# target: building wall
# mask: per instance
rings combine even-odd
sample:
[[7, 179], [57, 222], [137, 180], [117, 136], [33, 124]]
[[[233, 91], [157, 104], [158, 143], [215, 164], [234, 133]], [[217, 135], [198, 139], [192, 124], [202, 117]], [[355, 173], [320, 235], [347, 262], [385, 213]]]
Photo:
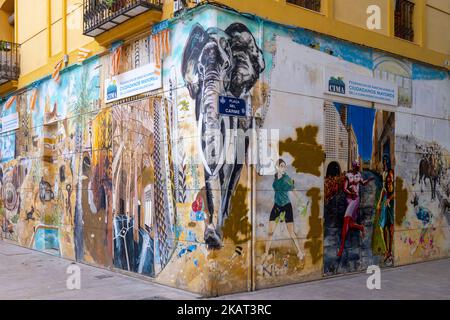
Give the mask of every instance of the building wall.
[[447, 33], [442, 33], [442, 31], [447, 29], [449, 24], [448, 20], [450, 16], [450, 10], [449, 5], [445, 6], [446, 5], [441, 4], [441, 6], [431, 7], [433, 6], [427, 6], [426, 11], [426, 18], [425, 18], [428, 23], [427, 34], [427, 46], [431, 49], [438, 52], [442, 52], [446, 54], [450, 54], [450, 35]]
[[[0, 21], [1, 28], [0, 35], [1, 33], [0, 39], [1, 37], [4, 41], [5, 40], [13, 42], [14, 40], [14, 29], [10, 24], [8, 20], [8, 17], [13, 14], [14, 14], [14, 0], [1, 0], [0, 3], [0, 16], [2, 17]], [[2, 38], [5, 36], [9, 37], [6, 39]]]
[[[45, 65], [48, 61], [49, 54], [48, 49], [48, 39], [49, 37], [47, 28], [48, 4], [39, 0], [25, 1], [18, 1], [18, 6], [16, 9], [20, 18], [16, 23], [18, 32], [17, 35], [17, 42], [21, 44], [21, 53], [23, 57], [35, 57], [32, 59], [21, 59], [21, 72], [24, 75], [36, 69]], [[33, 21], [31, 25], [29, 23]]]
[[[241, 1], [237, 0], [222, 0], [218, 2], [242, 12], [250, 13], [280, 23], [313, 30], [349, 41], [417, 60], [429, 63], [441, 67], [445, 66], [445, 60], [449, 59], [449, 54], [445, 47], [436, 41], [429, 41], [428, 37], [436, 38], [436, 31], [431, 36], [432, 30], [441, 29], [443, 25], [448, 25], [449, 13], [447, 0], [412, 0], [415, 4], [413, 21], [415, 33], [414, 42], [411, 42], [396, 38], [394, 34], [394, 0], [356, 1], [351, 2], [347, 0], [321, 0], [321, 13], [290, 4], [285, 0], [272, 0], [263, 2], [258, 0]], [[367, 12], [368, 5], [378, 5], [381, 9], [382, 30], [367, 30], [366, 21], [369, 16]], [[170, 1], [166, 1], [164, 14], [164, 18], [173, 17], [173, 6]], [[426, 17], [429, 10], [433, 16], [431, 20]], [[438, 8], [441, 12], [440, 14], [432, 8]], [[350, 5], [353, 10], [348, 10]]]
[[[246, 24], [255, 39], [254, 43], [247, 37], [247, 44], [262, 49], [265, 67], [252, 87], [240, 97], [247, 100], [257, 119], [259, 129], [279, 129], [279, 153], [273, 151], [270, 165], [255, 172], [249, 182], [248, 167], [244, 165], [234, 196], [241, 198], [240, 205], [231, 201], [231, 210], [236, 216], [229, 215], [224, 224], [223, 249], [213, 253], [216, 265], [222, 275], [217, 281], [214, 292], [225, 293], [242, 290], [251, 286], [262, 288], [330, 275], [363, 270], [369, 265], [376, 264], [386, 267], [448, 256], [446, 213], [442, 213], [438, 203], [448, 198], [445, 182], [436, 185], [436, 200], [430, 201], [432, 187], [423, 185], [423, 193], [418, 194], [420, 204], [415, 209], [412, 203], [418, 185], [407, 182], [409, 176], [419, 171], [420, 159], [416, 159], [407, 165], [397, 158], [405, 156], [399, 149], [405, 119], [412, 113], [437, 118], [442, 132], [448, 131], [448, 94], [445, 89], [449, 84], [448, 72], [423, 66], [411, 61], [395, 58], [375, 50], [358, 47], [299, 29], [289, 31], [281, 26], [220, 12], [204, 20], [200, 17], [171, 30], [171, 38], [175, 39], [174, 54], [165, 61], [165, 74], [178, 83], [176, 95], [181, 107], [189, 103], [189, 110], [195, 109], [198, 88], [190, 84], [198, 75], [195, 71], [198, 65], [191, 65], [193, 72], [185, 74], [175, 71], [183, 62], [189, 66], [189, 60], [179, 60], [190, 56], [189, 50], [202, 50], [202, 45], [192, 40], [204, 32], [193, 25], [198, 22], [205, 31], [211, 25], [225, 32], [234, 23]], [[366, 237], [361, 241], [358, 232], [351, 231], [346, 241], [342, 258], [336, 257], [340, 247], [344, 216], [347, 204], [341, 188], [344, 175], [337, 181], [325, 180], [323, 159], [324, 143], [324, 106], [326, 101], [333, 100], [323, 94], [323, 71], [330, 68], [344, 70], [397, 83], [400, 93], [400, 107], [394, 108], [376, 104], [376, 110], [367, 109], [367, 102], [356, 102], [348, 107], [352, 115], [351, 125], [362, 165], [364, 179], [371, 179], [366, 186], [361, 186], [361, 201], [358, 222], [366, 226]], [[270, 214], [273, 207], [273, 177], [278, 157], [287, 163], [287, 173], [295, 182], [295, 188], [290, 197], [294, 208], [294, 233], [289, 232], [286, 224], [280, 223], [274, 232], [271, 243], [269, 238]], [[395, 175], [396, 198], [389, 206], [395, 207], [395, 231], [392, 243], [394, 257], [386, 259], [387, 248], [390, 244], [388, 229], [382, 230], [381, 212], [386, 206], [380, 199], [383, 183], [383, 170], [380, 157], [387, 155]], [[420, 206], [426, 207], [440, 217], [426, 223], [425, 241], [415, 234], [424, 217], [416, 212]], [[236, 227], [236, 219], [252, 224], [253, 236], [240, 229], [237, 239], [225, 226], [229, 223]], [[242, 200], [248, 197], [245, 192], [250, 182], [254, 191], [254, 200]], [[448, 150], [444, 136], [434, 139], [443, 149]], [[249, 254], [253, 257], [253, 277], [250, 284], [251, 274], [248, 265]], [[191, 256], [195, 260], [207, 254], [197, 250]], [[186, 129], [192, 133], [183, 135], [199, 138], [195, 128]], [[445, 180], [449, 176], [440, 170], [439, 179]], [[299, 258], [298, 243], [305, 256], [304, 260]], [[437, 162], [446, 163], [445, 151]], [[430, 239], [434, 250], [427, 250]], [[318, 44], [315, 50], [308, 46], [313, 43]], [[269, 255], [264, 254], [270, 242]], [[222, 94], [231, 95], [223, 87]], [[276, 149], [273, 142], [266, 147]], [[436, 100], [425, 102], [432, 95]], [[424, 94], [424, 90], [431, 90], [432, 94]], [[185, 83], [192, 91], [182, 88]], [[429, 143], [434, 140], [431, 136], [426, 139]], [[278, 222], [287, 219], [280, 215]], [[415, 153], [408, 149], [410, 158]], [[202, 231], [196, 237], [202, 238]], [[202, 198], [203, 204], [209, 200]], [[220, 215], [220, 208], [215, 213]]]
[[[389, 22], [388, 15], [383, 13], [387, 12], [390, 7], [390, 1], [386, 0], [376, 1], [365, 0], [361, 1], [341, 0], [334, 0], [334, 9], [335, 19], [358, 27], [363, 28], [367, 28], [367, 22], [368, 14], [366, 13], [367, 9], [370, 5], [377, 5], [381, 10], [381, 30], [375, 29], [374, 31], [385, 35], [389, 35]], [[353, 10], [349, 10], [350, 7]]]
[[[102, 57], [96, 57], [62, 72], [60, 83], [46, 77], [1, 105], [2, 117], [18, 111], [20, 122], [19, 130], [2, 134], [1, 160], [2, 230], [4, 236], [20, 244], [67, 258], [102, 266], [109, 266], [154, 277], [157, 282], [200, 293], [207, 296], [269, 287], [362, 270], [372, 264], [388, 267], [449, 256], [449, 130], [449, 72], [298, 28], [290, 28], [257, 18], [251, 18], [211, 6], [205, 6], [170, 22], [168, 28], [159, 34], [143, 36]], [[335, 177], [325, 177], [331, 140], [327, 139], [326, 108], [346, 109], [345, 123], [350, 128], [350, 142], [362, 163], [362, 178], [368, 182], [360, 187], [360, 210], [354, 212], [354, 222], [365, 226], [365, 238], [351, 229], [345, 238], [342, 257], [338, 257], [348, 200], [342, 190], [349, 164], [341, 165], [341, 174]], [[398, 107], [335, 98], [325, 94], [325, 70], [343, 71], [393, 82], [402, 88]], [[109, 104], [105, 104], [104, 81], [115, 75], [112, 64], [119, 56], [119, 74], [148, 64], [162, 65], [162, 90]], [[380, 215], [387, 207], [380, 199], [384, 184], [380, 156], [387, 154], [394, 172], [395, 199], [389, 204], [394, 213], [393, 259], [386, 256], [384, 236]], [[292, 214], [274, 206], [274, 181], [277, 163], [281, 157], [286, 165]], [[244, 99], [253, 117], [236, 118], [219, 117], [216, 109], [220, 95]], [[259, 162], [239, 162], [242, 152], [258, 156]], [[260, 139], [246, 147], [242, 134], [249, 139], [253, 128]]]
[[[413, 150], [400, 148], [412, 135], [421, 135], [411, 127], [407, 139], [403, 136], [405, 121], [413, 114], [423, 114], [415, 123], [425, 130], [424, 121], [435, 121], [439, 126], [439, 132], [448, 132], [448, 72], [427, 67], [414, 62], [393, 57], [375, 50], [358, 47], [299, 29], [288, 31], [282, 26], [218, 12], [204, 21], [201, 16], [171, 30], [171, 39], [175, 41], [172, 57], [165, 60], [165, 74], [178, 83], [176, 95], [180, 108], [189, 102], [189, 110], [195, 109], [197, 95], [182, 86], [189, 83], [199, 74], [175, 71], [183, 61], [188, 66], [186, 50], [196, 43], [191, 41], [200, 30], [193, 31], [197, 22], [205, 29], [212, 25], [224, 31], [234, 23], [243, 23], [252, 32], [257, 47], [262, 50], [265, 68], [251, 89], [240, 97], [247, 100], [257, 119], [257, 127], [261, 129], [279, 129], [278, 153], [272, 140], [266, 148], [273, 151], [270, 166], [253, 172], [249, 183], [249, 168], [244, 165], [235, 193], [241, 204], [231, 203], [232, 214], [225, 220], [223, 236], [224, 248], [213, 253], [197, 251], [191, 254], [193, 260], [208, 254], [215, 259], [215, 267], [222, 271], [214, 290], [220, 294], [243, 290], [249, 287], [262, 288], [342, 273], [365, 270], [368, 265], [375, 264], [385, 267], [449, 256], [447, 211], [443, 212], [439, 204], [448, 200], [445, 169], [438, 175], [442, 182], [435, 187], [435, 200], [431, 200], [432, 189], [428, 181], [421, 194], [417, 181], [413, 184], [409, 178], [420, 171], [420, 161]], [[342, 189], [343, 174], [338, 181], [328, 181], [324, 176], [323, 152], [326, 148], [324, 134], [324, 104], [334, 100], [323, 94], [323, 71], [330, 68], [344, 70], [397, 83], [400, 93], [399, 108], [375, 104], [376, 110], [366, 108], [370, 105], [360, 101], [348, 106], [351, 117], [348, 124], [353, 128], [352, 138], [357, 144], [356, 150], [363, 167], [363, 179], [372, 179], [361, 187], [358, 222], [366, 227], [365, 239], [360, 239], [358, 232], [351, 231], [347, 237], [342, 258], [336, 257], [340, 247], [344, 216], [347, 205]], [[278, 218], [279, 225], [274, 232], [268, 256], [270, 215], [274, 204], [273, 177], [278, 157], [287, 163], [287, 173], [295, 182], [294, 192], [290, 195], [294, 211], [294, 234], [289, 232], [282, 216]], [[395, 198], [389, 205], [395, 209], [395, 232], [392, 241], [393, 258], [385, 258], [390, 244], [389, 225], [383, 230], [380, 215], [387, 205], [379, 200], [383, 187], [383, 175], [382, 158], [386, 154], [395, 174]], [[432, 138], [431, 132], [425, 140], [428, 144], [434, 141], [442, 147], [442, 155], [437, 155], [436, 163], [447, 163], [448, 142], [444, 136]], [[228, 233], [227, 223], [237, 226], [236, 219], [252, 224], [253, 236], [240, 229], [238, 238]], [[434, 213], [435, 220], [429, 221], [420, 214], [419, 206]], [[254, 191], [254, 200], [244, 200], [250, 182]], [[253, 279], [248, 268], [248, 256], [252, 254]], [[182, 135], [199, 138], [195, 128], [186, 129], [192, 133]], [[305, 255], [304, 260], [300, 259], [297, 243]], [[419, 199], [419, 205], [413, 206], [415, 193]], [[310, 48], [310, 43], [316, 43], [319, 50]], [[402, 161], [403, 157], [411, 157], [411, 162]], [[196, 232], [198, 239], [202, 239], [202, 232]], [[222, 94], [231, 95], [223, 87]], [[197, 51], [203, 47], [197, 43]], [[199, 66], [192, 64], [193, 71]], [[421, 240], [420, 232], [425, 233]]]
[[[395, 38], [393, 34], [393, 0], [359, 1], [351, 4], [353, 10], [348, 10], [349, 0], [322, 0], [322, 11], [318, 13], [296, 6], [286, 4], [285, 0], [271, 0], [270, 3], [253, 0], [247, 1], [224, 0], [218, 1], [240, 11], [262, 16], [277, 22], [313, 30], [357, 43], [363, 43], [368, 46], [442, 67], [449, 58], [448, 41], [442, 41], [441, 31], [448, 25], [449, 13], [447, 0], [421, 0], [416, 3], [415, 22], [416, 38], [414, 44]], [[6, 16], [0, 20], [1, 30], [7, 30], [7, 38], [22, 44], [22, 70], [18, 85], [21, 88], [50, 73], [63, 54], [69, 54], [70, 63], [75, 62], [78, 48], [88, 47], [93, 55], [104, 52], [105, 48], [94, 39], [82, 35], [83, 11], [81, 2], [74, 0], [57, 1], [53, 0], [38, 1], [12, 0], [4, 0], [0, 4], [4, 4], [15, 3], [16, 21], [15, 31], [8, 25]], [[370, 31], [366, 29], [367, 9], [368, 4], [380, 6], [381, 10], [382, 29]], [[173, 17], [173, 0], [164, 1], [163, 12], [163, 20]], [[114, 38], [118, 33], [112, 32], [110, 36]], [[0, 9], [0, 16], [4, 15], [4, 10]]]
[[88, 45], [93, 42], [92, 38], [83, 35], [83, 8], [82, 3], [76, 0], [68, 0], [67, 3], [67, 7], [66, 11], [67, 17], [67, 52], [72, 52], [80, 48]]
[[10, 25], [8, 21], [9, 16], [8, 12], [0, 11], [0, 25], [2, 26], [0, 29], [0, 39], [6, 41], [13, 42], [14, 38], [14, 28]]
[[[28, 85], [33, 81], [46, 75], [53, 70], [54, 65], [61, 59], [64, 54], [69, 54], [85, 46], [94, 46], [95, 40], [89, 37], [83, 36], [83, 6], [82, 2], [73, 0], [59, 1], [54, 0], [38, 1], [32, 1], [18, 0], [16, 9], [18, 18], [16, 24], [17, 42], [21, 44], [21, 52], [22, 56], [21, 65], [21, 77], [19, 85], [21, 87]], [[96, 53], [100, 52], [98, 47], [96, 52], [91, 53]]]

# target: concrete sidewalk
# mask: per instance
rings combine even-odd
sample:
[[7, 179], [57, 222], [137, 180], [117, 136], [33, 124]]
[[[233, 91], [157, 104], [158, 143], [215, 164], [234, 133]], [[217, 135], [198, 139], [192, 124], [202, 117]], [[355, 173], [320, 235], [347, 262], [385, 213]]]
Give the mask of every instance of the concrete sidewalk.
[[199, 296], [183, 291], [156, 284], [148, 281], [99, 268], [77, 263], [81, 270], [81, 290], [67, 290], [66, 281], [69, 276], [65, 271], [73, 262], [36, 251], [16, 246], [0, 240], [0, 299], [17, 299], [62, 300], [68, 299], [73, 300], [174, 300], [197, 299]]
[[381, 290], [371, 290], [367, 289], [367, 278], [372, 275], [363, 273], [335, 277], [324, 280], [320, 280], [311, 282], [268, 289], [248, 293], [231, 295], [220, 297], [221, 300], [270, 300], [274, 298], [284, 300], [398, 300], [450, 300], [450, 259], [445, 259], [394, 268], [381, 269]]
[[[71, 262], [39, 252], [22, 248], [0, 240], [0, 299], [30, 299], [53, 300], [72, 299], [95, 300], [125, 300], [129, 299], [140, 300], [144, 299], [149, 300], [161, 299], [176, 300], [199, 299], [200, 296], [183, 291], [159, 285], [143, 279], [81, 264], [77, 264], [81, 269], [82, 279], [81, 290], [67, 290], [66, 285], [67, 276], [66, 271]], [[284, 300], [307, 299], [421, 299], [450, 299], [450, 259], [446, 259], [396, 268], [383, 269], [381, 275], [382, 279], [381, 290], [367, 290], [366, 282], [369, 275], [363, 274], [357, 274], [318, 281], [220, 297], [219, 300], [266, 300], [279, 299]]]

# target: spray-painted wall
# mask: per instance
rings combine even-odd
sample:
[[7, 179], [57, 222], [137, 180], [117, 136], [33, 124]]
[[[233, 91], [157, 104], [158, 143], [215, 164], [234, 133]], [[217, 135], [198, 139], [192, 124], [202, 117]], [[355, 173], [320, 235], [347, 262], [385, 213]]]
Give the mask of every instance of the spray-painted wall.
[[1, 106], [3, 113], [18, 112], [20, 129], [7, 133], [12, 139], [2, 139], [3, 144], [7, 141], [7, 152], [2, 153], [1, 173], [2, 189], [2, 224], [4, 236], [17, 242], [21, 245], [71, 259], [107, 266], [111, 265], [111, 254], [112, 242], [110, 210], [108, 206], [112, 187], [109, 167], [111, 162], [111, 117], [109, 113], [100, 109], [100, 76], [98, 59], [94, 59], [80, 67], [74, 68], [61, 75], [59, 82], [49, 79], [37, 83], [26, 91], [9, 99]]
[[[187, 189], [195, 190], [201, 186], [195, 198], [185, 198], [183, 202], [193, 203], [191, 212], [200, 209], [207, 218], [200, 231], [196, 222], [182, 225], [183, 230], [195, 232], [197, 238], [207, 246], [189, 254], [195, 261], [206, 255], [212, 264], [209, 270], [213, 294], [267, 287], [342, 273], [366, 270], [369, 265], [391, 266], [442, 257], [449, 255], [448, 228], [448, 143], [450, 98], [448, 73], [369, 49], [322, 36], [306, 30], [289, 28], [215, 9], [207, 9], [182, 18], [171, 27], [172, 54], [164, 60], [165, 90], [169, 92], [169, 100], [183, 116], [178, 119], [178, 137], [183, 137], [183, 144], [177, 144], [178, 154], [194, 148], [202, 164], [193, 176], [200, 176], [200, 184], [187, 184]], [[342, 102], [324, 94], [324, 72], [331, 69], [389, 81], [398, 87], [398, 107], [376, 104], [372, 107], [365, 101]], [[257, 143], [241, 151], [271, 158], [269, 162], [239, 165], [233, 148], [243, 141], [232, 137], [238, 131], [247, 133], [255, 129], [259, 138]], [[253, 117], [238, 119], [217, 115], [218, 96], [228, 96], [245, 99]], [[230, 164], [218, 166], [222, 150], [207, 149], [217, 141], [224, 145], [222, 156], [232, 160]], [[406, 135], [419, 137], [428, 148], [417, 146]], [[212, 251], [219, 244], [221, 249]]]
[[[105, 105], [102, 80], [110, 76], [118, 50], [64, 73], [60, 85], [48, 79], [17, 98], [4, 113], [19, 111], [20, 129], [2, 138], [2, 233], [23, 245], [81, 261], [124, 269], [154, 277], [158, 282], [208, 295], [223, 294], [262, 288], [362, 270], [373, 264], [387, 267], [449, 256], [450, 130], [450, 80], [447, 72], [303, 30], [278, 25], [253, 17], [246, 17], [211, 6], [202, 6], [170, 22], [162, 38], [154, 35], [123, 46], [119, 73], [150, 63], [158, 63], [161, 51], [163, 89], [146, 96]], [[324, 94], [324, 72], [330, 69], [393, 82], [399, 89], [399, 106], [395, 107], [355, 100], [346, 101]], [[248, 107], [247, 117], [220, 116], [217, 109], [221, 96], [243, 99]]]

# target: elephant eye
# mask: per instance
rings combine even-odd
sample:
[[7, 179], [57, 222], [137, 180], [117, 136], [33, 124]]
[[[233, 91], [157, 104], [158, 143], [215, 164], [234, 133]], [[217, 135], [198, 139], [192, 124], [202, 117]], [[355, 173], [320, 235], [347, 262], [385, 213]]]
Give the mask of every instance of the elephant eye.
[[228, 42], [223, 38], [220, 39], [220, 44], [223, 49], [226, 49], [228, 46]]

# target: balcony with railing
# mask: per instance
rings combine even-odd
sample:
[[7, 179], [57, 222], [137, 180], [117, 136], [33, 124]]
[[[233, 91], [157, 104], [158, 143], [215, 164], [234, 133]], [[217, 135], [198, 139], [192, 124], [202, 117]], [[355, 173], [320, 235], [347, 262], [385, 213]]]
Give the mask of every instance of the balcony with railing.
[[286, 2], [290, 4], [296, 5], [304, 8], [318, 12], [322, 11], [321, 10], [321, 0], [287, 0]]
[[20, 46], [17, 44], [5, 41], [0, 41], [0, 85], [1, 85], [10, 81], [14, 81], [18, 80], [20, 73]]
[[414, 7], [414, 3], [410, 1], [406, 0], [396, 0], [395, 11], [395, 36], [409, 41], [414, 41], [413, 17]]
[[83, 34], [92, 37], [96, 37], [105, 32], [110, 30], [119, 25], [143, 13], [153, 10], [162, 11], [163, 0], [83, 0], [83, 21], [84, 23]]

